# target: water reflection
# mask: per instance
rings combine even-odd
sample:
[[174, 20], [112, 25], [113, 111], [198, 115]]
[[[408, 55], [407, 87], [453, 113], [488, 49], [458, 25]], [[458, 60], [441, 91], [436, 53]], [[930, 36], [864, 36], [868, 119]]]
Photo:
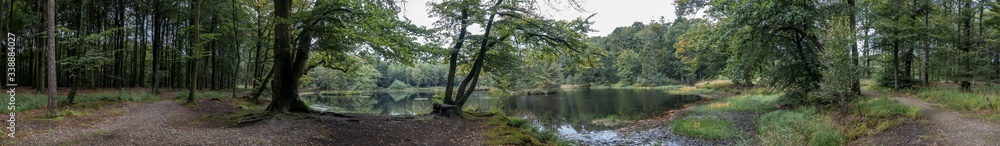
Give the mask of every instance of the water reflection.
[[530, 118], [535, 119], [537, 124], [545, 130], [555, 130], [565, 137], [588, 139], [599, 139], [618, 136], [612, 130], [622, 127], [626, 124], [618, 121], [649, 118], [651, 116], [657, 116], [668, 110], [680, 108], [687, 103], [699, 100], [698, 96], [683, 96], [666, 94], [660, 91], [650, 90], [578, 90], [552, 95], [541, 95], [512, 97], [504, 101], [504, 111], [521, 115]]
[[[698, 96], [686, 96], [672, 95], [656, 90], [623, 90], [604, 89], [600, 90], [581, 90], [567, 91], [551, 95], [534, 95], [496, 98], [484, 93], [477, 92], [466, 102], [465, 110], [473, 110], [488, 111], [492, 109], [499, 109], [512, 116], [521, 116], [533, 120], [532, 123], [547, 131], [556, 131], [565, 138], [581, 140], [592, 140], [613, 139], [620, 135], [613, 130], [628, 125], [620, 121], [647, 118], [660, 115], [665, 111], [679, 108], [687, 103], [699, 100]], [[357, 113], [391, 115], [415, 115], [428, 114], [432, 111], [433, 93], [401, 92], [373, 93], [366, 95], [335, 96], [317, 95], [304, 95], [304, 100], [317, 110], [342, 113]]]
[[311, 108], [324, 112], [351, 113], [377, 114], [386, 115], [416, 115], [427, 114], [431, 112], [433, 101], [430, 99], [434, 93], [397, 92], [392, 93], [374, 93], [367, 95], [327, 95], [319, 94], [303, 95], [303, 100], [310, 104]]

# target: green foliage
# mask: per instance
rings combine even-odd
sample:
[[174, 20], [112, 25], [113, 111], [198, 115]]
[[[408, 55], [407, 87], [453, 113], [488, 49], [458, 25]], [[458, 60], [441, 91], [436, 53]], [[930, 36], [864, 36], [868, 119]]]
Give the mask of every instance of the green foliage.
[[830, 119], [822, 117], [816, 114], [814, 110], [795, 111], [779, 110], [762, 115], [756, 122], [757, 127], [758, 137], [763, 145], [807, 145], [826, 146], [843, 145], [847, 142], [847, 138], [843, 135], [841, 131], [833, 126]]
[[714, 117], [687, 117], [680, 119], [676, 120], [671, 123], [670, 124], [673, 132], [683, 135], [687, 136], [704, 138], [711, 139], [724, 139], [731, 138], [735, 137], [739, 135], [738, 130], [734, 127], [734, 123], [725, 119], [721, 119]]

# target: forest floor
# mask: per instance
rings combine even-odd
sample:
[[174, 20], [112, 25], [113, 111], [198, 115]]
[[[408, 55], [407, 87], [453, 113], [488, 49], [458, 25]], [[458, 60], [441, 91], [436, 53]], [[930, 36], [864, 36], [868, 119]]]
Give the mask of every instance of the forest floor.
[[486, 130], [485, 119], [466, 120], [461, 118], [423, 117], [404, 117], [361, 115], [350, 114], [333, 116], [320, 114], [304, 114], [277, 117], [238, 127], [228, 123], [226, 117], [244, 112], [226, 100], [199, 99], [197, 104], [185, 105], [173, 99], [178, 92], [166, 92], [160, 95], [161, 99], [150, 102], [129, 102], [122, 104], [105, 104], [79, 109], [63, 109], [83, 112], [53, 119], [44, 117], [44, 109], [26, 112], [23, 121], [19, 121], [20, 137], [4, 140], [1, 145], [328, 145], [332, 144], [341, 145], [482, 145], [486, 139], [479, 134]]
[[[896, 100], [905, 105], [919, 108], [921, 112], [921, 116], [916, 120], [910, 120], [904, 121], [901, 125], [893, 127], [881, 132], [862, 137], [854, 141], [849, 145], [990, 145], [1000, 143], [1000, 139], [996, 139], [1000, 134], [1000, 124], [989, 122], [984, 120], [971, 117], [969, 114], [945, 108], [941, 104], [930, 103], [920, 99], [915, 98], [910, 95], [899, 93], [888, 93]], [[874, 97], [881, 93], [866, 90], [862, 92], [867, 96]]]

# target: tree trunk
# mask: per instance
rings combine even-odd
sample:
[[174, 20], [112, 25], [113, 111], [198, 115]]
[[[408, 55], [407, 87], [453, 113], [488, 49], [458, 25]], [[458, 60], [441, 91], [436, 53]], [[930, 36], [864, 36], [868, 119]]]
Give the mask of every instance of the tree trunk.
[[[931, 45], [925, 35], [924, 41], [928, 41], [929, 42], [924, 42], [928, 45], [924, 46], [923, 55], [922, 67], [923, 67], [921, 74], [922, 83], [925, 85], [929, 85], [929, 73], [928, 69], [929, 69], [928, 65], [929, 59], [929, 52]], [[928, 18], [929, 12], [924, 14], [924, 27], [928, 27]], [[926, 3], [924, 4], [929, 4], [929, 1]]]
[[502, 4], [503, 0], [498, 0], [493, 7], [493, 11], [488, 20], [485, 29], [481, 43], [480, 48], [476, 56], [475, 61], [469, 73], [460, 85], [458, 91], [456, 99], [456, 103], [454, 107], [451, 107], [456, 114], [460, 112], [465, 103], [473, 91], [475, 91], [476, 84], [478, 83], [480, 73], [481, 73], [486, 53], [489, 49], [491, 47], [490, 42], [490, 36], [495, 17], [497, 14], [496, 9]]
[[76, 77], [72, 76], [70, 78], [70, 83], [72, 87], [67, 97], [67, 104], [69, 105], [73, 105], [75, 100], [75, 96], [76, 96], [79, 83], [77, 83], [81, 80], [77, 79], [80, 77]]
[[163, 21], [161, 17], [160, 10], [161, 5], [159, 0], [153, 0], [154, 5], [153, 18], [153, 29], [152, 58], [153, 56], [151, 71], [152, 85], [151, 92], [154, 94], [160, 94], [158, 89], [160, 82], [159, 69], [161, 65], [160, 60], [161, 57], [160, 52], [162, 45], [162, 28], [161, 22]]
[[463, 9], [461, 13], [462, 16], [461, 21], [461, 28], [457, 40], [456, 40], [454, 48], [451, 50], [449, 58], [449, 71], [447, 77], [445, 96], [444, 103], [446, 104], [453, 105], [456, 103], [453, 99], [454, 84], [455, 80], [458, 56], [462, 47], [463, 47], [465, 36], [467, 32], [468, 22], [467, 18], [468, 18], [468, 9]]
[[[857, 30], [855, 26], [857, 22], [856, 17], [856, 13], [855, 0], [848, 0], [849, 7], [849, 11], [850, 18], [849, 16], [850, 29], [851, 35], [850, 33], [851, 41], [851, 53], [850, 53], [853, 64], [855, 68], [859, 68], [859, 61], [860, 53], [858, 52], [857, 39]], [[854, 79], [851, 79], [852, 83], [851, 88], [852, 92], [856, 95], [861, 95], [860, 84], [860, 72], [854, 71], [851, 76]]]
[[[275, 43], [274, 50], [275, 62], [273, 67], [275, 71], [274, 78], [272, 82], [272, 101], [267, 109], [272, 113], [303, 112], [312, 112], [309, 108], [298, 96], [299, 79], [302, 75], [304, 69], [308, 58], [308, 44], [302, 45], [293, 51], [291, 47], [290, 24], [286, 23], [276, 23], [275, 28]], [[290, 11], [292, 4], [292, 0], [274, 0], [275, 14], [278, 17], [284, 19], [291, 19], [291, 15]], [[309, 39], [307, 34], [303, 34], [301, 40], [308, 43]], [[299, 32], [301, 33], [310, 33], [308, 32]]]
[[47, 30], [47, 40], [48, 70], [48, 95], [49, 99], [48, 103], [49, 113], [49, 117], [56, 117], [57, 99], [56, 95], [57, 91], [56, 61], [55, 34], [55, 0], [48, 0], [46, 9], [47, 13], [46, 21], [48, 29]]
[[189, 91], [188, 97], [186, 103], [194, 103], [195, 91], [197, 87], [196, 79], [198, 74], [196, 64], [197, 66], [197, 61], [196, 57], [198, 52], [200, 48], [200, 28], [201, 30], [200, 21], [200, 11], [201, 0], [195, 0], [194, 5], [194, 9], [195, 13], [193, 27], [194, 25], [194, 40], [193, 44], [189, 50], [190, 55], [189, 62], [189, 75], [188, 87]]
[[240, 64], [242, 59], [241, 58], [238, 54], [239, 54], [240, 46], [240, 42], [238, 34], [239, 29], [236, 25], [238, 21], [237, 22], [236, 5], [237, 5], [236, 0], [232, 0], [231, 2], [233, 11], [232, 15], [233, 31], [233, 35], [235, 42], [234, 41], [235, 50], [236, 58], [237, 60], [235, 64], [233, 83], [233, 88], [232, 97], [236, 99], [237, 86], [237, 82], [235, 76], [239, 74], [235, 72], [241, 71], [240, 70]]

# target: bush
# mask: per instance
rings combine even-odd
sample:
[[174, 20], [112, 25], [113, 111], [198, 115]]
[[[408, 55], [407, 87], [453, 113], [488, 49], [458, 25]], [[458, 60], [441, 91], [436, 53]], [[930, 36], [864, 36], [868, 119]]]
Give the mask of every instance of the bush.
[[758, 137], [763, 145], [817, 145], [821, 146], [834, 145], [843, 145], [847, 140], [840, 130], [834, 127], [829, 119], [817, 115], [814, 110], [807, 110], [802, 112], [781, 110], [762, 115], [756, 122], [757, 126]]
[[398, 80], [394, 80], [393, 83], [387, 88], [394, 89], [403, 89], [410, 88], [411, 86], [405, 83]]
[[673, 132], [683, 135], [687, 136], [704, 138], [713, 139], [723, 139], [732, 138], [738, 136], [737, 130], [734, 127], [734, 123], [725, 119], [721, 119], [713, 117], [688, 117], [674, 121], [670, 125]]

